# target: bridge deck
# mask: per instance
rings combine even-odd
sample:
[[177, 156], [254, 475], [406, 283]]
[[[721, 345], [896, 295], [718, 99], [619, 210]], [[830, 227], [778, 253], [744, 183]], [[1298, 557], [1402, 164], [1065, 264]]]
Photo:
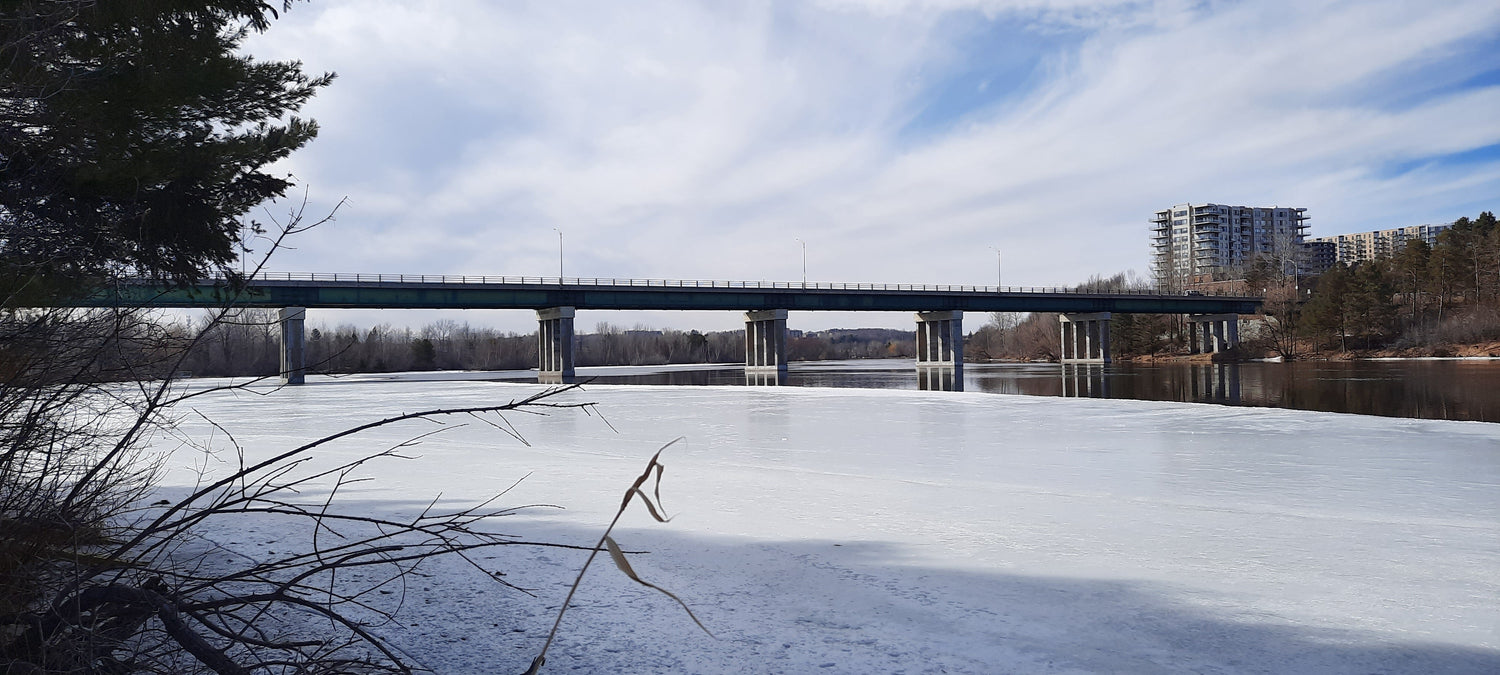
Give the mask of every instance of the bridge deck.
[[230, 302], [241, 306], [382, 309], [540, 309], [558, 306], [592, 310], [692, 310], [899, 311], [1179, 313], [1184, 314], [1257, 313], [1262, 299], [1253, 297], [1212, 295], [1088, 293], [1058, 288], [1007, 288], [975, 286], [565, 278], [324, 274], [257, 276], [237, 298], [219, 282], [208, 279], [194, 287], [170, 290], [149, 284], [128, 285], [81, 303], [97, 306], [132, 305], [183, 308], [215, 306]]

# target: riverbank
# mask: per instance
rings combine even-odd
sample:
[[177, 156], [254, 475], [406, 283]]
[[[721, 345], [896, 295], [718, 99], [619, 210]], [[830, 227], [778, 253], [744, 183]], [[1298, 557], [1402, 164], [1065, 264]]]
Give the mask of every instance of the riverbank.
[[[1500, 340], [1478, 343], [1448, 344], [1397, 349], [1349, 350], [1299, 350], [1295, 359], [1305, 361], [1345, 361], [1387, 359], [1456, 358], [1473, 358], [1477, 359], [1500, 358]], [[1271, 351], [1253, 352], [1246, 350], [1235, 353], [1223, 354], [1194, 354], [1180, 353], [1135, 355], [1117, 358], [1121, 362], [1144, 363], [1178, 362], [1185, 363], [1238, 362], [1279, 358]]]
[[1375, 359], [1390, 358], [1500, 358], [1500, 340], [1482, 343], [1427, 346], [1401, 349], [1355, 350], [1328, 353], [1320, 356], [1329, 360]]

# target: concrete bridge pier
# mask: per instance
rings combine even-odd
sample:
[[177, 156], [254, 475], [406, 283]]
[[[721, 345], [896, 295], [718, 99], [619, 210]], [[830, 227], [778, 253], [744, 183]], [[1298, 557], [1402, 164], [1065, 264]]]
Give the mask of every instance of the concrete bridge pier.
[[783, 309], [745, 312], [745, 370], [748, 384], [770, 385], [785, 384], [788, 367], [787, 346], [787, 323], [788, 311]]
[[1098, 313], [1059, 314], [1060, 324], [1061, 350], [1059, 356], [1060, 363], [1093, 363], [1106, 364], [1111, 362], [1109, 325], [1111, 316], [1110, 312], [1096, 312]]
[[920, 312], [916, 314], [916, 363], [920, 390], [963, 391], [963, 344], [962, 311]]
[[575, 378], [574, 353], [574, 327], [575, 307], [555, 307], [537, 310], [538, 326], [538, 382], [545, 384], [557, 384], [572, 383]]
[[280, 378], [283, 385], [300, 385], [305, 383], [305, 334], [304, 330], [305, 308], [299, 307], [279, 308], [278, 315], [280, 330]]
[[1189, 332], [1189, 341], [1190, 353], [1220, 353], [1237, 347], [1239, 342], [1238, 325], [1238, 314], [1215, 314], [1213, 315], [1191, 315], [1187, 317]]

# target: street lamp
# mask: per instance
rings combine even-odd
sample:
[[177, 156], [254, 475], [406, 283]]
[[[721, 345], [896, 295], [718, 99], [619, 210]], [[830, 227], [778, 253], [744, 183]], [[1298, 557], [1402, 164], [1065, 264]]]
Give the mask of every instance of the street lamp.
[[561, 283], [563, 276], [563, 231], [560, 229], [555, 227], [551, 229], [557, 232], [559, 240], [559, 282]]
[[1003, 264], [1002, 260], [1003, 256], [1000, 247], [989, 247], [997, 253], [997, 290], [1002, 287], [1001, 278], [1002, 280], [1002, 270]]
[[798, 237], [797, 240], [801, 246], [802, 260], [802, 282], [805, 287], [806, 281], [806, 242]]

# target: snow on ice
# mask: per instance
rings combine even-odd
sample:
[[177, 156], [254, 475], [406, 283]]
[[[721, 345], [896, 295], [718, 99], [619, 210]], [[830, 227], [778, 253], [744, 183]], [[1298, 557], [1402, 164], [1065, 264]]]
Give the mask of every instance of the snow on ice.
[[[667, 598], [634, 584], [601, 557], [586, 577], [542, 672], [721, 673], [1262, 673], [1500, 673], [1500, 425], [1170, 403], [880, 390], [722, 387], [589, 386], [565, 399], [597, 402], [602, 418], [577, 412], [508, 415], [529, 446], [473, 419], [458, 420], [406, 451], [419, 459], [369, 464], [366, 481], [340, 490], [346, 508], [409, 515], [437, 497], [455, 504], [483, 499], [514, 484], [502, 505], [550, 504], [499, 519], [496, 529], [528, 539], [592, 546], [651, 453], [678, 436], [686, 439], [666, 451], [662, 499], [674, 520], [655, 524], [637, 503], [615, 534], [642, 576], [681, 595], [717, 638], [706, 636]], [[480, 562], [536, 595], [530, 598], [455, 560], [426, 567], [408, 584], [397, 623], [379, 628], [416, 662], [439, 673], [521, 673], [536, 654], [586, 552], [507, 545], [482, 554]], [[191, 399], [192, 408], [228, 429], [251, 457], [267, 456], [324, 434], [398, 413], [503, 402], [536, 392], [537, 385], [366, 377], [320, 380], [264, 396], [226, 393]], [[307, 533], [268, 522], [233, 521], [207, 532], [220, 545], [249, 557]], [[326, 460], [379, 450], [438, 428], [414, 421], [356, 437], [323, 453]], [[193, 485], [204, 456], [184, 446], [170, 459], [165, 491]], [[234, 461], [223, 433], [188, 415], [180, 435], [214, 443], [224, 453], [206, 463], [211, 473]]]

